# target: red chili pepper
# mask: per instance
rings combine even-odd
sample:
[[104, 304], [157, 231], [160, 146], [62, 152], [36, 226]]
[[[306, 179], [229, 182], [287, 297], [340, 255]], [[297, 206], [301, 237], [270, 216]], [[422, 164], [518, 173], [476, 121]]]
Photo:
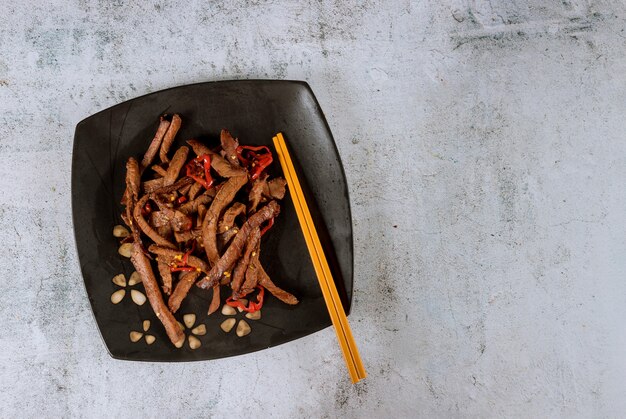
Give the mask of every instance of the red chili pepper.
[[274, 217], [273, 217], [271, 218], [270, 218], [267, 224], [261, 231], [261, 236], [262, 236], [273, 226], [274, 222]]
[[257, 296], [257, 302], [250, 301], [247, 308], [240, 300], [233, 300], [232, 296], [227, 298], [226, 304], [233, 307], [240, 308], [244, 311], [248, 312], [253, 313], [261, 309], [263, 305], [264, 297], [264, 287], [258, 285], [255, 287], [259, 289]]
[[144, 217], [152, 212], [152, 208], [150, 204], [150, 202], [146, 202], [145, 206], [143, 207], [141, 212]]
[[[239, 146], [236, 150], [237, 155], [242, 164], [246, 166], [250, 166], [251, 174], [251, 179], [254, 180], [258, 178], [265, 169], [272, 163], [273, 159], [270, 149], [266, 146]], [[255, 151], [265, 151], [265, 153], [260, 154]], [[244, 151], [246, 151], [247, 156], [244, 156]]]
[[[211, 161], [211, 157], [207, 153], [192, 160], [187, 164], [186, 169], [186, 174], [207, 189], [210, 189], [214, 181], [210, 173]], [[200, 177], [204, 173], [204, 178]]]
[[187, 197], [183, 195], [184, 196], [179, 197], [177, 201], [179, 203], [177, 204], [182, 204], [186, 202], [187, 201]]
[[182, 258], [181, 261], [183, 265], [187, 265], [188, 263], [188, 258], [190, 255], [195, 249], [196, 242], [195, 239], [192, 243], [192, 245], [191, 249], [186, 252], [185, 253]]

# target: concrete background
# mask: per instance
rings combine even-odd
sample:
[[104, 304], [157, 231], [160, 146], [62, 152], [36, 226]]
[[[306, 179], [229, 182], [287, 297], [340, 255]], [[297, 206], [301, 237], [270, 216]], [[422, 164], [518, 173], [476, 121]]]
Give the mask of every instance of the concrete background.
[[[327, 1], [161, 2], [142, 5], [107, 1], [1, 2], [0, 29], [0, 241], [6, 248], [0, 262], [0, 416], [5, 417], [201, 417], [243, 415], [274, 417], [623, 417], [626, 410], [626, 139], [624, 133], [626, 87], [626, 15], [623, 1], [467, 1], [419, 2]], [[120, 362], [108, 357], [90, 313], [75, 252], [70, 211], [70, 165], [74, 124], [92, 113], [135, 96], [186, 83], [234, 78], [283, 78], [308, 80], [316, 93], [337, 140], [349, 182], [354, 220], [356, 267], [352, 326], [370, 376], [361, 385], [350, 385], [332, 328], [272, 350], [214, 362], [170, 365]]]

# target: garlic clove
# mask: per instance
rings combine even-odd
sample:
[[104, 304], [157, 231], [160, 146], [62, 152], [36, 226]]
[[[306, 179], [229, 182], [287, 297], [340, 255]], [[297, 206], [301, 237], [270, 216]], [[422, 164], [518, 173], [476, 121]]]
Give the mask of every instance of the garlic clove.
[[136, 290], [132, 289], [134, 290], [131, 290], [131, 298], [136, 305], [142, 306], [146, 301], [146, 296], [142, 293], [140, 291]]
[[229, 333], [235, 325], [236, 321], [236, 319], [234, 318], [228, 318], [222, 322], [220, 326], [223, 331], [227, 333]]
[[130, 333], [130, 339], [133, 343], [137, 342], [142, 338], [143, 334], [142, 332], [132, 331]]
[[121, 255], [130, 259], [132, 251], [133, 247], [133, 243], [124, 243], [119, 247], [118, 252]]
[[189, 346], [193, 351], [201, 346], [201, 342], [199, 339], [192, 335], [191, 334], [188, 338]]
[[131, 275], [129, 279], [128, 284], [129, 286], [133, 286], [137, 284], [142, 282], [142, 279], [138, 272], [134, 271]]
[[258, 310], [254, 312], [250, 312], [246, 313], [245, 317], [251, 320], [260, 320], [261, 318], [261, 312], [262, 311]]
[[201, 336], [205, 335], [206, 333], [206, 327], [204, 324], [200, 324], [200, 325], [194, 328], [191, 332], [196, 335]]
[[128, 236], [129, 236], [130, 232], [124, 226], [120, 225], [116, 225], [113, 229], [113, 236], [119, 238], [124, 238]]
[[236, 329], [236, 333], [238, 337], [243, 337], [247, 335], [251, 332], [251, 329], [248, 323], [244, 320], [240, 320], [238, 324]]
[[224, 304], [221, 311], [222, 314], [230, 316], [231, 315], [235, 315], [237, 312], [235, 308], [227, 304]]
[[151, 335], [146, 335], [145, 338], [147, 344], [150, 345], [155, 342], [156, 338], [155, 336]]
[[185, 325], [187, 328], [191, 328], [194, 324], [196, 320], [196, 315], [192, 313], [188, 313], [190, 314], [185, 314], [183, 317], [183, 321]]
[[150, 325], [150, 320], [144, 320], [142, 326], [143, 326], [143, 330], [146, 331], [149, 329]]
[[126, 280], [124, 274], [118, 274], [112, 278], [112, 282], [117, 285], [121, 287], [125, 287], [126, 285]]
[[118, 290], [111, 295], [111, 301], [113, 304], [117, 304], [121, 302], [125, 295], [126, 291], [123, 289], [119, 290]]

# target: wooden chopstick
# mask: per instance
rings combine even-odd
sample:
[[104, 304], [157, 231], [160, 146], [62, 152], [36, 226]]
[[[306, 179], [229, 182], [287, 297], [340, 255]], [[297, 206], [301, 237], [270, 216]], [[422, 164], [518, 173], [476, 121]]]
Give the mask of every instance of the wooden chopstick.
[[353, 383], [357, 382], [366, 377], [366, 373], [355, 342], [342, 304], [339, 297], [328, 263], [324, 253], [299, 181], [284, 139], [280, 132], [273, 139], [279, 160], [284, 171], [294, 205], [314, 267], [329, 313]]

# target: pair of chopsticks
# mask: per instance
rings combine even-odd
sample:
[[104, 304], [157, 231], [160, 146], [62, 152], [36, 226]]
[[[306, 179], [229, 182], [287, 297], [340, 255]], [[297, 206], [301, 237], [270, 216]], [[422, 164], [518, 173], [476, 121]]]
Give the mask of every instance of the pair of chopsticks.
[[284, 172], [297, 215], [314, 267], [329, 313], [353, 383], [357, 382], [366, 377], [366, 373], [353, 337], [343, 306], [341, 302], [315, 227], [299, 181], [295, 172], [294, 166], [282, 134], [278, 133], [273, 139], [279, 160]]

